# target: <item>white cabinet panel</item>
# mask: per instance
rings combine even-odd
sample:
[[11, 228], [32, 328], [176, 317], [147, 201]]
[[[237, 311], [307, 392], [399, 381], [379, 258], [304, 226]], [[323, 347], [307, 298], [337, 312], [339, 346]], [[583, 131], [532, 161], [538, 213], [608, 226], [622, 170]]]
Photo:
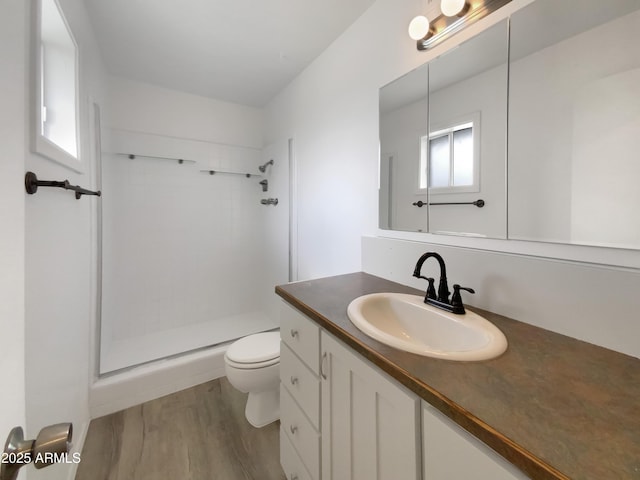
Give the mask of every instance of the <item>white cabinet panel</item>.
[[303, 412], [285, 388], [281, 385], [280, 401], [281, 403], [281, 426], [313, 478], [319, 480], [320, 476], [320, 436]]
[[415, 480], [421, 477], [419, 405], [417, 396], [362, 359], [341, 343], [323, 331], [321, 335], [321, 349], [324, 357], [321, 363], [322, 387], [322, 480], [370, 480], [374, 479]]
[[486, 480], [525, 480], [529, 478], [492, 450], [427, 403], [423, 401], [423, 452], [424, 480], [448, 480], [463, 479]]
[[297, 454], [288, 437], [281, 426], [280, 431], [280, 461], [287, 480], [314, 480], [307, 471]]
[[319, 362], [319, 327], [297, 310], [282, 301], [281, 306], [280, 323], [281, 338], [303, 361], [316, 375], [318, 374]]
[[286, 345], [287, 344], [281, 343], [281, 353], [280, 376], [281, 382], [299, 405], [313, 424], [315, 428], [319, 429], [320, 425], [320, 383], [318, 379]]

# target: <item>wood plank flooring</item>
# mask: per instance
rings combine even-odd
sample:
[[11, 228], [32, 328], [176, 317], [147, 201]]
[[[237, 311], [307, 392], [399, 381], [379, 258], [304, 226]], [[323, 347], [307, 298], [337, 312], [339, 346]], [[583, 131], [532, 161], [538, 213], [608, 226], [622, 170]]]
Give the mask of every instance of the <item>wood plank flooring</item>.
[[75, 480], [157, 480], [161, 479], [208, 480], [286, 480], [279, 462], [279, 421], [258, 430], [246, 421], [244, 414], [246, 395], [235, 390], [224, 377], [204, 384], [91, 421]]

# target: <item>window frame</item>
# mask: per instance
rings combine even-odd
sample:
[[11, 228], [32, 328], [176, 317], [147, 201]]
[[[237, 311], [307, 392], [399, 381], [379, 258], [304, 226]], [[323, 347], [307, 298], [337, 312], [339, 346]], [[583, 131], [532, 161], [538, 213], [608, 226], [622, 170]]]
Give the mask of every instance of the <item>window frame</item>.
[[[429, 136], [425, 135], [420, 138], [420, 153], [418, 185], [418, 191], [421, 193], [427, 193], [431, 195], [480, 192], [480, 112], [474, 112], [467, 115], [454, 118], [446, 122], [430, 125]], [[472, 128], [473, 156], [473, 184], [461, 186], [450, 185], [445, 187], [428, 187], [429, 179], [430, 163], [429, 152], [429, 142], [434, 139], [447, 135], [450, 137], [450, 151], [452, 154], [453, 132], [457, 130], [461, 130], [469, 126]], [[450, 154], [450, 184], [453, 174], [453, 168], [454, 157]], [[421, 182], [424, 178], [427, 186], [423, 187]]]
[[32, 149], [34, 153], [41, 155], [78, 173], [84, 173], [85, 167], [82, 156], [80, 129], [81, 120], [80, 113], [80, 97], [79, 50], [78, 45], [71, 29], [58, 0], [47, 0], [54, 4], [73, 46], [73, 64], [74, 68], [73, 77], [74, 81], [73, 92], [75, 122], [74, 128], [76, 154], [75, 156], [67, 151], [43, 134], [43, 127], [44, 65], [45, 50], [43, 46], [42, 21], [43, 17], [43, 0], [36, 0], [34, 3], [35, 15], [33, 15], [32, 78]]

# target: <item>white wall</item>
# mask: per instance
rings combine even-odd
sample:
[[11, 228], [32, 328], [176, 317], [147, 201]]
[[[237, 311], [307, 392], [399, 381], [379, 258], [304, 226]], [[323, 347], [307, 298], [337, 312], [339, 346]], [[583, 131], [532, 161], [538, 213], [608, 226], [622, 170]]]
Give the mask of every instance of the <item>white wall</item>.
[[165, 136], [205, 141], [215, 143], [257, 148], [262, 148], [263, 126], [262, 109], [240, 105], [181, 92], [118, 77], [109, 76], [111, 122], [108, 126], [122, 130], [151, 133]]
[[264, 175], [268, 182], [268, 192], [261, 192], [260, 198], [278, 198], [278, 206], [262, 206], [261, 215], [263, 230], [259, 240], [258, 256], [262, 259], [265, 271], [263, 283], [260, 287], [262, 302], [266, 311], [271, 318], [279, 319], [280, 299], [274, 295], [274, 286], [289, 282], [289, 260], [290, 238], [289, 222], [290, 208], [289, 196], [290, 182], [290, 162], [289, 156], [290, 144], [289, 139], [283, 139], [270, 145], [264, 146], [262, 158], [262, 164], [273, 159], [274, 165], [268, 167]]
[[[60, 189], [42, 188], [34, 195], [26, 195], [26, 224], [25, 229], [26, 345], [27, 434], [34, 437], [42, 427], [53, 423], [68, 422], [74, 423], [74, 451], [79, 451], [89, 422], [88, 397], [89, 386], [93, 373], [91, 369], [92, 361], [93, 326], [95, 321], [95, 234], [93, 224], [98, 198], [89, 196], [76, 200], [74, 194]], [[83, 3], [71, 0], [61, 0], [60, 3], [79, 47], [80, 121], [80, 149], [86, 172], [79, 174], [47, 159], [33, 154], [26, 155], [25, 169], [35, 172], [40, 179], [57, 180], [69, 179], [70, 183], [91, 189], [95, 187], [95, 175], [91, 126], [90, 98], [102, 103], [104, 99], [104, 72], [100, 56]], [[35, 478], [60, 479], [73, 475], [73, 465], [54, 465], [44, 470], [30, 470], [29, 476]]]
[[[410, 274], [420, 253], [433, 249], [446, 251], [445, 259], [452, 264], [450, 278], [462, 284], [477, 288], [480, 293], [468, 301], [501, 313], [634, 355], [640, 355], [635, 293], [640, 287], [640, 274], [635, 270], [544, 259], [539, 255], [580, 258], [588, 262], [596, 258], [614, 259], [621, 265], [638, 266], [638, 253], [560, 246], [550, 249], [542, 245], [510, 241], [464, 239], [467, 249], [447, 247], [462, 242], [453, 237], [413, 234], [413, 241], [378, 238], [365, 239], [366, 250], [361, 258], [361, 235], [377, 234], [378, 88], [442, 52], [442, 45], [431, 51], [419, 53], [406, 33], [406, 26], [419, 7], [412, 1], [379, 0], [267, 107], [267, 139], [291, 131], [296, 138], [300, 181], [299, 207], [300, 213], [300, 279], [343, 273], [360, 269], [412, 285]], [[462, 41], [530, 2], [515, 0], [496, 14], [477, 23], [456, 36], [449, 44]], [[489, 254], [487, 248], [517, 253]]]

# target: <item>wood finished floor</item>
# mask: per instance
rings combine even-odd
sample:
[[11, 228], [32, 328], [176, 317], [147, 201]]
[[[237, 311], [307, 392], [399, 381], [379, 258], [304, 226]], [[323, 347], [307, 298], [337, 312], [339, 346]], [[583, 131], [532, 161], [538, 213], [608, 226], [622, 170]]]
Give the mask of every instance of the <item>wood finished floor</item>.
[[247, 423], [244, 414], [246, 395], [235, 390], [225, 377], [91, 421], [75, 480], [158, 480], [162, 479], [207, 480], [286, 480], [279, 462], [279, 421], [257, 430]]

